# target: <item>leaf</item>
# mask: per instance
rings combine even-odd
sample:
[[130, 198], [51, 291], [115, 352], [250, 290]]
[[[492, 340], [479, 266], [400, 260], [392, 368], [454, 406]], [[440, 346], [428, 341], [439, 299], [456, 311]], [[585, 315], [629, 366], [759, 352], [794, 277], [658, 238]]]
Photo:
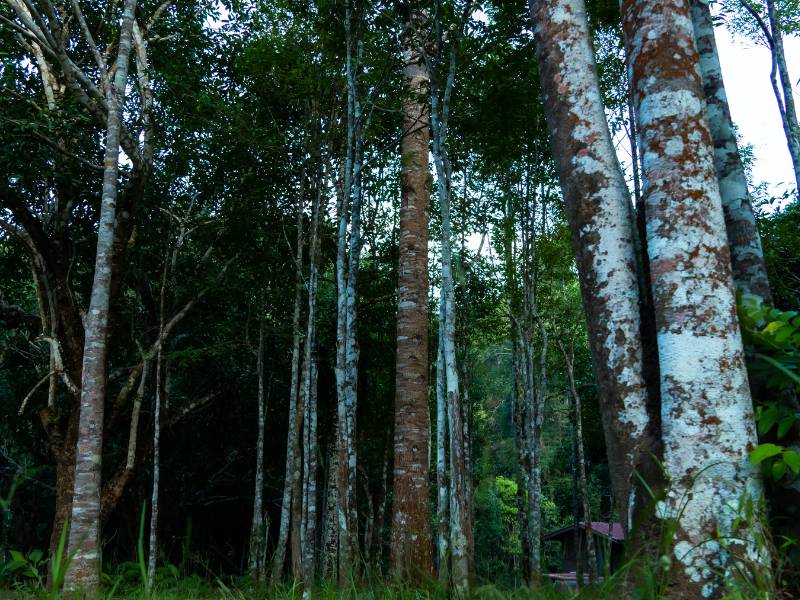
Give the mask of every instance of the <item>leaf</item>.
[[43, 555], [43, 553], [40, 549], [36, 549], [29, 553], [29, 560], [33, 563], [39, 563]]
[[764, 408], [759, 417], [757, 425], [758, 433], [762, 436], [769, 432], [777, 420], [779, 415], [778, 406], [772, 402], [768, 407]]
[[773, 334], [786, 325], [785, 323], [780, 321], [773, 321], [768, 324], [763, 328], [762, 333]]
[[754, 449], [750, 454], [750, 462], [754, 465], [758, 465], [768, 458], [781, 454], [783, 452], [783, 448], [774, 444], [769, 443], [765, 444], [761, 444]]
[[792, 426], [796, 420], [796, 418], [793, 414], [785, 417], [780, 421], [778, 426], [777, 435], [779, 439], [783, 438]]
[[14, 550], [9, 550], [9, 553], [14, 561], [22, 564], [26, 564], [28, 562], [25, 556], [20, 551]]
[[787, 468], [787, 464], [782, 460], [778, 460], [773, 464], [772, 469], [772, 476], [775, 481], [779, 481], [783, 477], [785, 473]]
[[800, 475], [800, 455], [797, 451], [791, 450], [787, 450], [783, 452], [783, 460], [789, 467], [795, 475]]

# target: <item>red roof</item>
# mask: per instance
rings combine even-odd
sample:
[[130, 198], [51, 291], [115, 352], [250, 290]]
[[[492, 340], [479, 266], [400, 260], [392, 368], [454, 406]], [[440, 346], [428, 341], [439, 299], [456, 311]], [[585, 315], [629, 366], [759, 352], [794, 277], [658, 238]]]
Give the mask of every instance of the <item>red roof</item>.
[[[597, 535], [605, 537], [617, 542], [624, 542], [625, 535], [624, 530], [620, 522], [615, 522], [611, 523], [594, 521], [591, 524], [591, 529]], [[551, 532], [544, 535], [542, 540], [554, 539], [572, 530], [577, 526], [573, 524]], [[582, 529], [585, 527], [584, 522], [580, 522], [576, 525]]]

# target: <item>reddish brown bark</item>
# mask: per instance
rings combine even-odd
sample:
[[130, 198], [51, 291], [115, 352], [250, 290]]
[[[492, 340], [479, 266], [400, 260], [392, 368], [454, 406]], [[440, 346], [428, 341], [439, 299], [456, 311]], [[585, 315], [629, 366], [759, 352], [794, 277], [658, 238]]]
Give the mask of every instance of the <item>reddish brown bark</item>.
[[565, 201], [587, 319], [594, 371], [597, 379], [612, 485], [626, 528], [631, 526], [635, 516], [649, 501], [649, 497], [637, 484], [636, 471], [650, 482], [660, 472], [652, 457], [658, 454], [658, 413], [646, 385], [636, 240], [629, 194], [611, 140], [604, 112], [584, 1], [580, 0], [531, 0], [539, 69], [546, 117]]
[[430, 179], [428, 163], [429, 127], [429, 112], [424, 97], [428, 89], [428, 73], [421, 56], [410, 42], [411, 49], [406, 54], [405, 74], [408, 97], [404, 104], [404, 136], [401, 142], [401, 179], [402, 193], [400, 213], [399, 277], [398, 300], [394, 452], [393, 509], [391, 555], [391, 569], [396, 579], [414, 578], [431, 574], [433, 569], [431, 522], [428, 494], [430, 428], [428, 402], [428, 208], [430, 193]]

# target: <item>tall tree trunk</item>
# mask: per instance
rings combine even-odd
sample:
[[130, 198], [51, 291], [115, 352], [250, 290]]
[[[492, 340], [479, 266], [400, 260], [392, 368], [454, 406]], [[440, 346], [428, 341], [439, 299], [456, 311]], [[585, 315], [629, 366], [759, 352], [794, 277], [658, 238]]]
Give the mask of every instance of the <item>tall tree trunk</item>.
[[[794, 95], [794, 90], [788, 70], [783, 43], [782, 32], [779, 17], [774, 0], [766, 0], [772, 43], [771, 51], [774, 65], [777, 69], [781, 84], [783, 103], [781, 110], [782, 120], [795, 174], [798, 197], [800, 195], [800, 127], [795, 106]], [[777, 87], [774, 83], [774, 68], [773, 70], [773, 85], [777, 94]]]
[[[156, 364], [156, 383], [153, 412], [153, 475], [151, 499], [151, 513], [150, 517], [147, 580], [146, 585], [148, 595], [152, 592], [155, 576], [157, 557], [159, 499], [160, 483], [160, 446], [162, 391], [162, 349], [159, 347]], [[162, 294], [161, 331], [163, 331], [163, 287]]]
[[319, 271], [319, 222], [321, 217], [322, 203], [327, 183], [324, 176], [322, 162], [320, 162], [316, 179], [309, 248], [308, 313], [302, 376], [302, 392], [305, 415], [304, 420], [304, 449], [302, 525], [302, 561], [303, 581], [308, 584], [312, 583], [316, 574], [317, 540], [317, 411], [316, 323], [318, 279]]
[[289, 539], [295, 482], [300, 478], [300, 430], [303, 414], [300, 404], [299, 381], [301, 334], [300, 329], [303, 284], [302, 270], [303, 258], [303, 243], [302, 220], [305, 177], [305, 170], [302, 170], [298, 200], [296, 226], [297, 230], [296, 251], [296, 275], [293, 320], [293, 337], [288, 425], [287, 430], [287, 449], [284, 486], [281, 508], [278, 543], [273, 559], [271, 579], [274, 583], [280, 580], [283, 574], [287, 543]]
[[89, 307], [86, 314], [79, 424], [78, 429], [69, 549], [72, 556], [64, 583], [70, 589], [83, 588], [91, 593], [99, 587], [101, 539], [100, 524], [104, 405], [107, 380], [108, 332], [118, 180], [119, 154], [122, 113], [127, 81], [136, 0], [126, 0], [123, 11], [114, 80], [107, 83], [107, 98], [108, 110], [104, 162], [103, 184], [94, 276]]
[[[430, 177], [428, 164], [429, 120], [426, 97], [430, 85], [427, 68], [413, 38], [409, 36], [404, 58], [405, 62], [404, 73], [407, 96], [403, 104], [403, 137], [401, 141], [401, 189], [397, 331], [392, 538], [390, 563], [393, 577], [398, 580], [425, 578], [433, 573], [430, 503], [428, 498], [430, 430], [428, 376], [428, 210], [430, 191]], [[426, 20], [424, 14], [416, 13], [411, 16], [412, 21]]]
[[445, 381], [444, 362], [443, 324], [444, 306], [440, 303], [439, 337], [437, 350], [436, 377], [437, 426], [436, 435], [437, 457], [437, 560], [439, 576], [443, 582], [447, 582], [449, 578], [448, 560], [449, 556], [449, 489], [447, 477], [447, 443], [449, 438], [447, 434], [447, 401]]
[[576, 386], [574, 371], [574, 353], [571, 348], [569, 354], [565, 347], [559, 342], [565, 362], [570, 392], [573, 401], [575, 436], [575, 457], [577, 465], [577, 479], [579, 484], [583, 522], [586, 541], [586, 553], [589, 570], [589, 578], [591, 583], [596, 582], [598, 577], [597, 560], [592, 525], [584, 449], [582, 423], [581, 399]]
[[356, 437], [355, 433], [356, 423], [359, 351], [357, 336], [357, 285], [361, 247], [361, 171], [363, 156], [363, 134], [365, 127], [362, 118], [357, 76], [361, 44], [352, 30], [352, 7], [348, 1], [345, 6], [346, 68], [347, 94], [347, 138], [343, 188], [340, 199], [337, 255], [337, 320], [338, 326], [336, 367], [338, 436], [337, 514], [339, 526], [338, 556], [338, 583], [343, 587], [356, 575], [358, 547], [358, 525], [356, 496], [357, 474]]
[[252, 578], [256, 581], [261, 581], [264, 575], [264, 566], [263, 559], [267, 538], [267, 533], [264, 520], [263, 495], [264, 479], [264, 456], [266, 406], [264, 360], [266, 336], [265, 330], [266, 324], [263, 314], [260, 319], [259, 334], [259, 342], [257, 354], [258, 402], [258, 414], [254, 500], [250, 537], [248, 569]]
[[734, 283], [738, 292], [754, 295], [771, 304], [772, 300], [760, 238], [757, 228], [746, 178], [738, 147], [725, 89], [715, 40], [713, 22], [709, 7], [708, 0], [691, 0], [691, 11], [694, 34], [699, 54], [699, 62], [706, 103], [706, 112], [714, 146], [714, 158], [730, 250]]
[[446, 131], [446, 104], [441, 118], [438, 113], [437, 98], [432, 98], [432, 119], [435, 135], [439, 138], [434, 144], [434, 152], [442, 217], [441, 235], [442, 253], [442, 279], [440, 301], [443, 305], [444, 320], [440, 325], [443, 329], [442, 339], [445, 389], [447, 401], [447, 418], [449, 426], [450, 476], [450, 548], [451, 578], [456, 592], [463, 593], [469, 587], [469, 558], [467, 554], [467, 530], [470, 526], [465, 489], [463, 426], [455, 341], [455, 306], [451, 240], [452, 232], [450, 220], [450, 178], [444, 146]]
[[[658, 517], [675, 522], [673, 552], [677, 571], [670, 594], [682, 597], [718, 597], [723, 593], [722, 574], [740, 557], [756, 553], [754, 531], [736, 521], [738, 504], [747, 496], [757, 503], [763, 495], [758, 475], [748, 460], [748, 449], [758, 444], [737, 316], [728, 245], [701, 80], [689, 6], [687, 0], [623, 0], [622, 13], [643, 152], [644, 193], [647, 216], [647, 247], [650, 260], [661, 377], [661, 420], [664, 449], [664, 467], [669, 476], [667, 495], [659, 505]], [[717, 537], [726, 536], [726, 551], [721, 552]]]
[[517, 503], [521, 545], [521, 571], [525, 582], [530, 583], [531, 565], [531, 539], [528, 521], [529, 504], [528, 495], [530, 471], [530, 463], [528, 451], [527, 437], [525, 433], [525, 425], [528, 413], [523, 398], [523, 374], [522, 359], [518, 337], [514, 331], [512, 351], [513, 371], [513, 421], [515, 432], [515, 451], [518, 467], [518, 474], [517, 483], [518, 487], [517, 498]]
[[613, 146], [604, 113], [584, 0], [530, 0], [534, 26], [539, 70], [551, 143], [565, 200], [587, 318], [594, 371], [597, 379], [612, 484], [618, 504], [623, 510], [624, 526], [629, 530], [650, 499], [633, 478], [636, 471], [650, 483], [658, 478], [659, 468], [651, 456], [658, 455], [657, 411], [648, 398], [645, 376], [635, 236], [632, 223], [629, 194]]

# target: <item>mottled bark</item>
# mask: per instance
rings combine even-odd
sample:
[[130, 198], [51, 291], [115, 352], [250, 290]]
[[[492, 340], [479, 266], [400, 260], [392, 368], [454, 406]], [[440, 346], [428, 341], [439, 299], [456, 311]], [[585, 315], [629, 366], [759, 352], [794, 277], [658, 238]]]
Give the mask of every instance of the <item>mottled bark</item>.
[[[676, 524], [672, 547], [675, 574], [670, 595], [681, 597], [719, 597], [723, 594], [722, 575], [739, 557], [757, 558], [753, 530], [745, 523], [734, 524], [739, 504], [748, 496], [756, 502], [762, 498], [761, 482], [747, 455], [757, 440], [738, 321], [724, 218], [714, 163], [713, 142], [706, 119], [705, 102], [688, 0], [624, 0], [622, 4], [623, 27], [626, 37], [643, 155], [644, 199], [647, 216], [647, 246], [650, 263], [661, 377], [661, 421], [664, 450], [663, 463], [669, 478], [666, 495], [659, 503], [656, 516]], [[722, 550], [718, 536], [725, 536], [727, 550]]]
[[339, 527], [338, 552], [338, 581], [340, 586], [346, 585], [357, 572], [358, 526], [356, 497], [357, 463], [355, 440], [359, 350], [357, 338], [357, 285], [361, 247], [361, 171], [363, 156], [363, 137], [365, 125], [362, 119], [360, 94], [357, 75], [361, 45], [352, 28], [352, 6], [347, 2], [345, 9], [347, 107], [347, 140], [343, 182], [339, 203], [336, 275], [337, 279], [337, 351], [336, 362], [338, 439], [337, 516]]
[[300, 327], [303, 286], [302, 270], [303, 258], [303, 240], [302, 223], [305, 170], [301, 175], [296, 224], [297, 232], [295, 262], [296, 274], [293, 316], [293, 336], [289, 406], [289, 414], [287, 430], [287, 452], [286, 457], [284, 487], [282, 499], [278, 541], [273, 559], [271, 578], [274, 584], [282, 578], [290, 529], [293, 501], [296, 484], [300, 477], [300, 430], [303, 414], [300, 404], [299, 381], [301, 334]]
[[439, 578], [446, 583], [449, 578], [449, 486], [447, 476], [447, 443], [449, 438], [447, 434], [447, 403], [444, 368], [443, 317], [443, 306], [440, 302], [439, 319], [439, 330], [436, 369], [436, 386], [437, 428], [436, 432], [437, 466], [437, 562]]
[[635, 471], [650, 481], [658, 469], [651, 456], [658, 453], [657, 422], [652, 417], [645, 383], [635, 236], [632, 223], [629, 194], [611, 140], [600, 95], [599, 84], [583, 0], [531, 0], [539, 70], [550, 137], [566, 205], [588, 324], [594, 371], [597, 379], [612, 483], [617, 503], [622, 508], [624, 525], [630, 529], [637, 513], [647, 505], [648, 498], [637, 485]]
[[774, 0], [766, 0], [767, 10], [771, 35], [771, 48], [774, 67], [772, 77], [775, 90], [777, 96], [777, 87], [774, 81], [774, 74], [776, 69], [779, 76], [782, 92], [783, 103], [780, 107], [782, 120], [795, 175], [798, 196], [800, 193], [800, 131], [794, 98], [794, 88], [788, 70], [784, 48], [782, 30]]
[[713, 22], [709, 7], [708, 0], [691, 0], [691, 9], [694, 34], [699, 56], [699, 64], [706, 101], [706, 113], [714, 147], [714, 159], [724, 214], [731, 260], [734, 283], [738, 292], [754, 295], [770, 304], [772, 299], [758, 230], [728, 104], [715, 40]]
[[576, 472], [581, 501], [582, 517], [586, 541], [586, 554], [589, 570], [589, 579], [591, 583], [596, 582], [598, 577], [597, 560], [594, 541], [594, 536], [591, 525], [592, 524], [584, 448], [582, 420], [581, 398], [576, 386], [574, 370], [574, 352], [571, 347], [568, 353], [563, 344], [559, 343], [565, 363], [570, 392], [573, 403], [573, 415], [575, 431], [575, 450]]
[[127, 81], [136, 0], [126, 0], [123, 12], [114, 80], [107, 85], [108, 112], [105, 145], [103, 183], [95, 265], [89, 308], [86, 316], [80, 405], [71, 524], [68, 548], [73, 555], [65, 579], [65, 585], [71, 589], [82, 588], [92, 592], [100, 586], [100, 528], [103, 427], [108, 348], [107, 344], [111, 287], [122, 111]]
[[[428, 208], [430, 193], [430, 177], [428, 164], [429, 120], [426, 97], [429, 84], [427, 68], [412, 38], [407, 41], [404, 72], [407, 97], [403, 104], [403, 123], [404, 135], [401, 141], [401, 191], [399, 254], [399, 267], [394, 444], [393, 510], [390, 566], [394, 579], [403, 580], [429, 576], [433, 571], [431, 519], [428, 495], [429, 473], [430, 422], [428, 402]], [[425, 19], [419, 15], [414, 20]]]
[[304, 408], [303, 443], [303, 478], [301, 540], [302, 570], [302, 580], [308, 584], [312, 583], [315, 577], [317, 553], [316, 543], [317, 539], [317, 426], [318, 420], [317, 407], [316, 323], [318, 282], [319, 278], [319, 234], [320, 214], [323, 209], [322, 202], [328, 184], [323, 175], [323, 166], [320, 161], [315, 186], [315, 195], [312, 208], [311, 231], [309, 245], [308, 313], [301, 380], [302, 404]]
[[[160, 483], [160, 443], [162, 399], [162, 370], [163, 364], [162, 349], [159, 348], [156, 365], [156, 384], [153, 411], [154, 418], [153, 423], [153, 473], [151, 499], [151, 511], [149, 529], [148, 562], [146, 587], [148, 594], [152, 591], [154, 583], [157, 558], [159, 501]], [[162, 303], [161, 326], [163, 330], [163, 285], [162, 288]]]
[[259, 341], [257, 353], [257, 371], [258, 387], [257, 400], [258, 404], [257, 419], [256, 465], [254, 483], [254, 498], [248, 558], [248, 569], [251, 576], [255, 581], [259, 581], [263, 578], [265, 565], [263, 561], [267, 539], [267, 531], [265, 525], [263, 502], [265, 425], [266, 409], [264, 359], [266, 337], [265, 328], [265, 320], [263, 315], [260, 320], [259, 335]]
[[[447, 400], [447, 417], [449, 428], [450, 510], [450, 575], [454, 587], [460, 594], [469, 588], [469, 558], [467, 554], [467, 530], [470, 526], [465, 487], [463, 426], [455, 341], [455, 299], [452, 260], [450, 202], [451, 181], [446, 145], [447, 135], [447, 115], [449, 95], [446, 91], [441, 103], [441, 114], [439, 107], [439, 97], [432, 95], [431, 113], [434, 136], [433, 152], [436, 169], [442, 221], [441, 231], [442, 257], [442, 280], [440, 298], [443, 308], [442, 337], [445, 391]], [[446, 90], [452, 89], [455, 66], [455, 50], [451, 55], [451, 66]]]

